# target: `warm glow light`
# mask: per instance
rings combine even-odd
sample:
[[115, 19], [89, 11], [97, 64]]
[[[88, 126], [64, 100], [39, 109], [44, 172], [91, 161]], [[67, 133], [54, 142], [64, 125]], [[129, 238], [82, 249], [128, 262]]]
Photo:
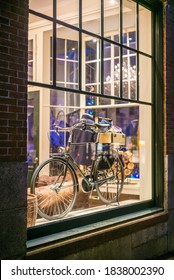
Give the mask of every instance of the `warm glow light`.
[[143, 140], [139, 140], [139, 145], [141, 146], [145, 146], [145, 141]]

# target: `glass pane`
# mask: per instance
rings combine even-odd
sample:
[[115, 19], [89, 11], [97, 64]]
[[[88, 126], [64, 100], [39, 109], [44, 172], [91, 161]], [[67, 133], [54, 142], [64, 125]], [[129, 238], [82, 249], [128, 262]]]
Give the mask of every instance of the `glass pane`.
[[104, 81], [107, 82], [111, 83], [111, 60], [106, 60], [108, 61], [104, 61]]
[[[108, 99], [103, 97], [99, 97], [99, 105], [106, 105], [106, 106], [111, 104], [111, 100]], [[105, 117], [105, 115], [106, 111], [101, 109], [99, 115], [99, 117]], [[107, 92], [107, 87], [106, 90]]]
[[[105, 0], [104, 3], [104, 36], [106, 37], [109, 31], [113, 33], [113, 31], [119, 34], [120, 24], [120, 1], [118, 0]], [[114, 37], [114, 41], [119, 42], [119, 35]]]
[[50, 93], [50, 105], [55, 105], [55, 106], [59, 105], [60, 107], [60, 105], [64, 106], [65, 104], [64, 92], [62, 91], [51, 90]]
[[140, 5], [139, 6], [139, 48], [140, 50], [149, 54], [153, 53], [152, 52], [152, 16], [151, 11], [148, 10]]
[[97, 58], [97, 52], [98, 40], [94, 38], [94, 39], [87, 41], [86, 40], [85, 47], [85, 55], [86, 61], [96, 60]]
[[111, 43], [110, 43], [106, 41], [104, 41], [104, 58], [110, 58], [111, 56]]
[[140, 180], [140, 199], [141, 201], [149, 199], [153, 198], [152, 197], [152, 145], [151, 141], [152, 137], [152, 125], [151, 127], [152, 121], [152, 117], [151, 106], [140, 105], [139, 114], [139, 127], [138, 131], [139, 135], [139, 160]]
[[114, 96], [119, 97], [120, 95], [120, 83], [118, 82], [114, 82]]
[[57, 81], [61, 82], [65, 82], [61, 86], [72, 88], [78, 88], [78, 78], [79, 74], [78, 55], [79, 48], [78, 47], [78, 32], [70, 28], [58, 25], [57, 32], [57, 37], [58, 35], [57, 41], [56, 52], [57, 62], [57, 66], [56, 73]]
[[50, 143], [49, 152], [50, 154], [54, 154], [57, 153], [59, 147], [66, 147], [67, 145], [68, 140], [69, 136], [69, 132], [59, 131], [59, 133], [56, 133], [55, 129], [55, 125], [57, 125], [63, 128], [65, 127], [69, 127], [69, 126], [66, 121], [66, 109], [62, 109], [62, 108], [58, 106], [56, 107], [50, 107], [50, 132], [49, 137]]
[[[35, 35], [34, 46], [36, 46], [33, 53], [34, 57], [32, 58], [34, 59], [33, 64], [35, 68], [34, 69], [33, 81], [37, 82], [50, 84], [50, 75], [51, 69], [50, 56], [52, 53], [52, 39], [53, 35], [52, 33], [52, 29], [45, 31], [42, 30], [42, 34], [41, 37], [39, 31], [36, 36], [36, 24], [32, 25], [32, 21], [36, 22], [40, 25], [41, 24], [45, 26], [50, 26], [50, 21], [48, 21], [42, 18], [29, 14], [29, 37], [32, 37], [34, 33]], [[42, 44], [42, 43], [44, 43], [44, 48]]]
[[128, 38], [125, 38], [125, 34], [127, 34], [129, 32], [134, 32], [134, 40], [135, 44], [132, 44], [131, 47], [136, 48], [136, 3], [134, 1], [130, 0], [123, 0], [123, 28], [122, 33], [123, 31], [123, 36], [122, 41], [123, 39], [123, 44], [129, 45], [129, 41]]
[[65, 82], [65, 62], [60, 60], [57, 60], [56, 63], [56, 81], [61, 82]]
[[28, 40], [28, 60], [33, 60], [33, 40]]
[[82, 1], [82, 28], [95, 34], [100, 34], [100, 2], [102, 1], [98, 0], [94, 0], [96, 1], [90, 0], [86, 1]]
[[[119, 46], [115, 45], [114, 48], [114, 57], [118, 57], [119, 56], [120, 48]], [[115, 37], [115, 36], [114, 35], [114, 37]]]
[[79, 13], [78, 0], [57, 0], [57, 19], [63, 21], [72, 25], [78, 26], [79, 18]]
[[136, 80], [137, 80], [136, 76], [137, 74], [136, 70], [137, 66], [137, 60], [136, 55], [135, 53], [128, 50], [124, 50], [124, 53], [128, 52], [127, 53], [127, 55], [123, 57], [122, 66], [122, 70], [123, 88], [123, 97], [126, 98], [133, 99], [137, 99], [136, 86]]
[[28, 79], [29, 81], [33, 81], [33, 62], [29, 62], [28, 65]]
[[114, 81], [120, 80], [120, 66], [119, 59], [120, 58], [114, 60]]
[[133, 32], [129, 32], [128, 35], [129, 47], [134, 48], [135, 50], [136, 46], [136, 34], [134, 30]]
[[57, 58], [61, 58], [64, 59], [65, 57], [65, 39], [57, 38], [56, 41], [56, 56]]
[[97, 81], [97, 63], [87, 63], [86, 66], [86, 84], [91, 83], [96, 83]]
[[80, 95], [76, 93], [70, 92], [66, 92], [66, 102], [67, 106], [75, 106], [79, 107], [80, 105]]
[[111, 83], [104, 83], [104, 94], [107, 95], [111, 95]]
[[52, 17], [53, 15], [53, 0], [36, 0], [38, 1], [34, 0], [29, 0], [29, 8], [33, 10], [48, 16]]
[[75, 62], [71, 62], [67, 61], [66, 72], [67, 70], [66, 76], [67, 74], [67, 82], [77, 83], [78, 81], [78, 63]]
[[73, 40], [67, 40], [67, 50], [66, 57], [71, 60], [78, 60], [78, 42]]
[[80, 118], [80, 109], [74, 108], [67, 108], [66, 112], [67, 110], [66, 120], [68, 124], [70, 127], [79, 122]]
[[152, 100], [152, 79], [152, 63], [151, 59], [142, 55], [139, 55], [139, 99], [142, 101], [151, 102]]

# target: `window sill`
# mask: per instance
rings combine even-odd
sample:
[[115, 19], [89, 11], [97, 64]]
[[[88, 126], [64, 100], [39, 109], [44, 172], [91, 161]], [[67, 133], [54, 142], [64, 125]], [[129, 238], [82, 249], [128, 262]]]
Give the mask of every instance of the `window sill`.
[[135, 213], [128, 214], [95, 223], [67, 230], [61, 232], [48, 235], [30, 240], [27, 243], [27, 259], [42, 259], [47, 258], [48, 260], [48, 255], [53, 256], [58, 248], [62, 258], [67, 254], [76, 252], [77, 250], [84, 249], [112, 240], [114, 233], [114, 238], [119, 238], [128, 235], [132, 233], [154, 225], [160, 223], [167, 221], [168, 217], [168, 213], [161, 208], [153, 207], [148, 209], [142, 210]]

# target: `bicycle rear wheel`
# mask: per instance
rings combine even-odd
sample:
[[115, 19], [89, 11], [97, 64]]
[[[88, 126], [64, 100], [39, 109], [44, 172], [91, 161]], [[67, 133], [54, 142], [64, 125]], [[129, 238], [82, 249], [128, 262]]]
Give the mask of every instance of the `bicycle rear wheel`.
[[[99, 157], [96, 161], [94, 168], [94, 182], [98, 181], [103, 180], [103, 182], [99, 182], [96, 186], [96, 190], [100, 199], [106, 204], [114, 203], [119, 201], [119, 197], [122, 191], [124, 182], [124, 170], [122, 162], [118, 154], [116, 154], [113, 159], [103, 162], [103, 157]], [[105, 167], [104, 170], [101, 169], [102, 165], [106, 166]]]
[[37, 194], [38, 204], [38, 214], [43, 218], [48, 220], [52, 220], [64, 217], [67, 213], [71, 211], [75, 202], [78, 188], [77, 186], [78, 184], [73, 168], [64, 160], [60, 158], [50, 158], [44, 162], [39, 166], [38, 166], [33, 175], [31, 182], [31, 192]]

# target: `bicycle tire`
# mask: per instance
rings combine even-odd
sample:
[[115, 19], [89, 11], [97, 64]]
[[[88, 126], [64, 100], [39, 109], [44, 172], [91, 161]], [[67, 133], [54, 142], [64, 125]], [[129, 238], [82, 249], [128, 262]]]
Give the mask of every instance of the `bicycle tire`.
[[53, 220], [61, 218], [67, 215], [72, 209], [76, 200], [78, 189], [78, 182], [72, 166], [66, 162], [66, 160], [62, 158], [50, 158], [37, 167], [32, 177], [31, 184], [31, 193], [37, 194], [38, 206], [38, 212], [39, 216], [48, 220]]
[[103, 159], [100, 157], [96, 160], [94, 168], [94, 182], [99, 181], [97, 180], [107, 179], [107, 181], [103, 183], [96, 184], [96, 190], [99, 197], [105, 204], [109, 204], [114, 203], [119, 201], [119, 197], [122, 191], [124, 182], [124, 171], [123, 164], [121, 160], [119, 154], [115, 155], [111, 164], [112, 165], [108, 164], [108, 168], [104, 169], [105, 170], [100, 170], [100, 167], [102, 163]]

